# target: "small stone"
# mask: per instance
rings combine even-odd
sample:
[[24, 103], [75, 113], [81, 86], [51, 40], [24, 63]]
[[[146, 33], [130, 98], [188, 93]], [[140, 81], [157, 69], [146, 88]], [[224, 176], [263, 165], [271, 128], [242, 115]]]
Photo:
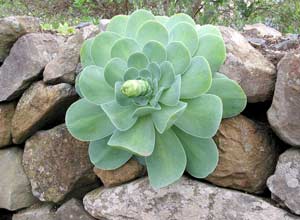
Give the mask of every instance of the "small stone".
[[17, 144], [23, 143], [27, 138], [46, 125], [53, 122], [58, 121], [63, 121], [65, 113], [70, 104], [74, 102], [77, 98], [75, 89], [71, 85], [63, 83], [61, 84], [50, 86], [46, 85], [41, 81], [35, 83], [29, 88], [25, 92], [22, 96], [17, 105], [15, 113], [12, 120], [12, 130], [13, 142]]
[[262, 193], [266, 187], [266, 182], [268, 177], [273, 174], [276, 165], [277, 155], [277, 149], [271, 135], [271, 130], [265, 126], [267, 125], [257, 123], [239, 114], [239, 116], [223, 120], [217, 134], [214, 138], [219, 148], [219, 162], [215, 171], [206, 179], [216, 185], [237, 189], [253, 193]]
[[95, 174], [100, 178], [105, 187], [109, 187], [121, 185], [122, 184], [133, 180], [144, 175], [145, 174], [145, 170], [143, 166], [139, 164], [136, 160], [132, 159], [131, 158], [128, 162], [121, 167], [115, 170], [105, 170], [99, 169], [95, 167], [94, 170]]
[[100, 22], [99, 26], [100, 24], [100, 29], [101, 31], [105, 31], [107, 27], [107, 26], [110, 22], [110, 19], [102, 19], [101, 18]]
[[85, 178], [92, 173], [92, 165], [89, 160], [88, 153], [88, 144], [77, 140], [71, 136], [64, 125], [60, 125], [52, 129], [45, 131], [40, 131], [26, 141], [24, 154], [23, 157], [23, 163], [24, 169], [31, 183], [33, 194], [42, 201], [47, 201], [56, 203], [64, 199], [68, 193], [72, 191], [77, 184], [85, 185], [89, 185], [93, 183], [87, 181], [83, 182], [83, 180], [90, 180], [95, 181], [95, 178]]
[[276, 169], [275, 174], [270, 177], [267, 182], [268, 187], [272, 193], [272, 197], [281, 204], [289, 208], [293, 212], [298, 215], [300, 215], [300, 156], [300, 149], [293, 148], [289, 149], [281, 155], [280, 155], [278, 163]]
[[14, 114], [15, 110], [15, 103], [2, 103], [4, 104], [0, 104], [0, 148], [10, 145], [12, 143], [11, 130], [11, 126], [12, 118]]
[[51, 204], [47, 204], [37, 203], [31, 207], [21, 211], [16, 214], [14, 214], [12, 220], [57, 220], [56, 216], [55, 215], [54, 206]]
[[291, 52], [286, 54], [283, 59], [279, 62], [278, 67], [277, 79], [275, 89], [275, 91], [272, 104], [270, 108], [267, 113], [268, 119], [271, 126], [274, 131], [282, 140], [291, 145], [300, 147], [300, 110], [299, 112], [300, 104], [300, 52]]
[[10, 147], [12, 148], [4, 149], [0, 149], [0, 187], [1, 191], [0, 200], [0, 208], [11, 210], [16, 210], [28, 207], [32, 205], [36, 202], [36, 198], [32, 195], [31, 190], [30, 183], [27, 177], [24, 172], [22, 165], [22, 160], [23, 150], [17, 147]]
[[23, 35], [32, 32], [38, 32], [40, 29], [40, 22], [38, 18], [36, 18], [28, 16], [10, 16], [12, 17], [1, 18], [0, 21], [0, 63], [1, 61], [2, 63], [9, 53], [10, 48], [11, 48], [17, 39]]
[[0, 102], [5, 101], [9, 101], [14, 99], [20, 96], [25, 89], [29, 87], [32, 82], [37, 79], [48, 62], [49, 62], [54, 58], [58, 51], [59, 45], [61, 42], [62, 38], [50, 34], [42, 33], [31, 33], [33, 34], [28, 34], [20, 38], [14, 45], [11, 50], [9, 55], [4, 62], [0, 69]]
[[282, 33], [273, 28], [261, 23], [256, 23], [258, 24], [246, 25], [244, 26], [243, 31], [244, 29], [244, 34], [248, 36], [260, 38], [267, 37], [279, 38], [282, 37]]
[[112, 188], [100, 188], [91, 192], [85, 196], [83, 202], [86, 210], [93, 216], [98, 219], [105, 219], [122, 220], [126, 219], [135, 220], [153, 220], [159, 219], [163, 220], [167, 219], [178, 220], [253, 220], [293, 220], [300, 219], [300, 217], [294, 216], [285, 211], [270, 204], [263, 199], [247, 194], [227, 189], [217, 187], [184, 177], [182, 177], [179, 181], [167, 187], [161, 189], [155, 190], [149, 185], [148, 179], [144, 178], [127, 184]]

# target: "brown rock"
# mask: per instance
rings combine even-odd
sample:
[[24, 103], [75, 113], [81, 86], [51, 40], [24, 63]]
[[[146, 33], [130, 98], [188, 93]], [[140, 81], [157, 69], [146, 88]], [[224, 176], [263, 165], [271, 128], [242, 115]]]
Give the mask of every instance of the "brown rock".
[[132, 159], [131, 158], [128, 162], [121, 167], [115, 170], [104, 170], [94, 167], [94, 171], [96, 175], [100, 178], [106, 188], [107, 187], [117, 186], [135, 179], [144, 175], [145, 174], [145, 170], [143, 166], [139, 164], [136, 160]]
[[18, 213], [14, 214], [12, 220], [57, 220], [55, 214], [55, 210], [54, 205], [45, 203], [38, 203], [24, 210], [19, 211]]
[[15, 103], [5, 103], [1, 104], [0, 105], [0, 148], [11, 144], [12, 143], [11, 132], [11, 126], [12, 118], [14, 114], [15, 108]]
[[273, 172], [276, 166], [277, 150], [269, 130], [266, 126], [257, 123], [241, 115], [233, 118], [223, 120], [217, 134], [214, 138], [219, 148], [219, 162], [217, 168], [212, 174], [208, 176], [207, 180], [217, 185], [245, 191], [253, 193], [261, 193], [265, 188], [267, 179]]
[[15, 113], [12, 120], [12, 130], [13, 142], [17, 144], [22, 143], [29, 137], [44, 126], [55, 121], [59, 121], [64, 118], [65, 113], [69, 105], [77, 99], [77, 96], [75, 90], [71, 85], [62, 83], [57, 85], [50, 86], [46, 86], [43, 82], [40, 81], [35, 83], [28, 89], [25, 92], [19, 101], [17, 105]]
[[270, 108], [267, 113], [269, 122], [271, 126], [274, 131], [282, 140], [291, 145], [300, 147], [300, 110], [299, 112], [300, 106], [300, 52], [291, 52], [286, 55], [278, 64], [278, 71], [276, 84], [275, 91], [272, 104]]
[[244, 34], [251, 37], [255, 37], [260, 38], [267, 37], [278, 38], [282, 37], [282, 34], [280, 32], [273, 28], [265, 25], [265, 24], [260, 23], [256, 23], [256, 24], [249, 25], [245, 25], [243, 29], [244, 30]]

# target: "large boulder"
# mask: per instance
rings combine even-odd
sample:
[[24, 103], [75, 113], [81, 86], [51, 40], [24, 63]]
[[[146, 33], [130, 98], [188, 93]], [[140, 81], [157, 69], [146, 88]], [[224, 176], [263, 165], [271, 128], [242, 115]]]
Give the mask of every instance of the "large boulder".
[[11, 50], [9, 55], [3, 64], [0, 68], [0, 101], [8, 101], [17, 98], [31, 83], [33, 81], [37, 79], [48, 62], [54, 58], [58, 51], [59, 45], [63, 39], [61, 37], [57, 37], [53, 35], [44, 33], [31, 33], [33, 34], [28, 34], [20, 38], [14, 45]]
[[4, 104], [0, 104], [0, 148], [11, 144], [12, 143], [11, 130], [12, 118], [14, 114], [15, 108], [15, 103], [2, 103]]
[[1, 18], [0, 21], [0, 63], [1, 61], [2, 63], [9, 53], [10, 48], [11, 48], [16, 40], [20, 37], [25, 34], [32, 32], [38, 32], [40, 28], [40, 22], [38, 18], [31, 17], [27, 16], [10, 16], [12, 17]]
[[226, 62], [221, 66], [220, 72], [225, 74], [230, 78], [237, 81], [241, 86], [244, 90], [250, 103], [262, 102], [271, 99], [273, 94], [275, 83], [276, 75], [276, 71], [274, 65], [262, 55], [259, 51], [252, 47], [244, 37], [238, 32], [231, 28], [227, 27], [220, 27], [221, 32], [223, 36], [225, 42], [227, 53]]
[[14, 214], [12, 220], [57, 220], [55, 213], [54, 205], [45, 203], [46, 204], [37, 203], [31, 207]]
[[269, 178], [267, 183], [268, 187], [272, 193], [272, 198], [277, 201], [282, 205], [287, 207], [293, 212], [300, 215], [300, 149], [293, 148], [289, 149], [280, 156], [276, 169], [275, 173]]
[[255, 122], [241, 115], [233, 118], [223, 120], [217, 134], [214, 138], [219, 148], [219, 162], [215, 171], [208, 176], [207, 180], [219, 186], [232, 188], [254, 193], [261, 193], [266, 187], [266, 182], [268, 177], [273, 174], [276, 165], [277, 155], [277, 149], [270, 130], [266, 125]]
[[92, 165], [89, 160], [88, 153], [88, 144], [74, 139], [68, 132], [65, 125], [60, 125], [50, 130], [37, 132], [36, 134], [26, 141], [23, 160], [24, 169], [31, 183], [33, 194], [41, 200], [41, 201], [58, 202], [64, 199], [68, 193], [75, 189], [76, 185], [80, 186], [89, 185], [96, 181], [96, 176], [93, 174], [94, 178], [88, 178], [92, 172]]
[[86, 195], [83, 202], [86, 210], [93, 216], [98, 219], [106, 219], [123, 220], [125, 219], [138, 220], [142, 219], [147, 220], [157, 219], [188, 220], [235, 220], [251, 220], [255, 219], [264, 220], [294, 220], [300, 218], [289, 214], [285, 211], [274, 206], [262, 199], [254, 196], [236, 191], [220, 188], [183, 177], [177, 182], [167, 187], [155, 191], [149, 184], [148, 179], [142, 179], [122, 186], [111, 188], [101, 188], [93, 191]]
[[6, 149], [0, 149], [0, 187], [1, 191], [0, 200], [0, 209], [2, 208], [10, 210], [16, 210], [30, 206], [36, 202], [36, 198], [32, 195], [31, 190], [30, 183], [27, 177], [24, 172], [22, 165], [22, 160], [23, 150], [17, 147], [13, 147]]
[[282, 37], [282, 33], [273, 28], [261, 23], [258, 23], [254, 24], [246, 25], [243, 27], [244, 35], [245, 35], [249, 37], [260, 38], [269, 37], [274, 38], [278, 38]]
[[276, 84], [275, 91], [272, 104], [267, 114], [269, 122], [271, 126], [274, 131], [282, 140], [291, 145], [300, 147], [300, 110], [299, 112], [300, 104], [300, 51], [288, 53], [279, 63], [278, 66], [278, 71]]
[[66, 111], [69, 105], [77, 99], [76, 91], [71, 85], [63, 83], [61, 84], [50, 86], [46, 85], [41, 81], [35, 83], [29, 88], [25, 92], [22, 96], [17, 105], [15, 113], [12, 120], [12, 130], [13, 142], [17, 144], [23, 143], [27, 138], [46, 125], [58, 121], [62, 121], [64, 117]]

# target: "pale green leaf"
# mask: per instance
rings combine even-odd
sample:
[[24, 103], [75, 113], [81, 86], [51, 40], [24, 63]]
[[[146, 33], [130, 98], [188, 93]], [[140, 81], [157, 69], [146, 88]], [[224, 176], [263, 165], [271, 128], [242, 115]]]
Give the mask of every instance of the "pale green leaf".
[[159, 102], [165, 105], [171, 106], [175, 106], [178, 104], [180, 96], [181, 81], [181, 77], [179, 75], [177, 76], [176, 77], [174, 82], [171, 86], [171, 87], [163, 92], [159, 100]]
[[143, 53], [147, 56], [150, 62], [155, 62], [160, 63], [166, 60], [167, 58], [167, 53], [163, 45], [157, 41], [150, 41], [144, 46], [143, 51]]
[[188, 15], [183, 13], [178, 13], [180, 14], [176, 14], [170, 17], [166, 23], [166, 26], [168, 30], [170, 30], [177, 24], [181, 22], [186, 22], [194, 26], [195, 26], [195, 23], [193, 19]]
[[134, 53], [139, 52], [140, 50], [140, 48], [138, 44], [134, 39], [127, 38], [123, 38], [117, 41], [116, 41], [111, 50], [111, 57], [117, 57], [122, 59], [127, 62], [129, 57]]
[[199, 26], [197, 29], [198, 34], [199, 38], [207, 34], [212, 34], [218, 36], [222, 38], [222, 35], [218, 27], [217, 27], [213, 25], [207, 24], [208, 25]]
[[161, 77], [158, 84], [159, 84], [160, 87], [168, 88], [174, 83], [175, 79], [175, 71], [172, 64], [168, 61], [165, 61], [160, 64]]
[[127, 65], [125, 61], [119, 58], [113, 58], [107, 63], [104, 69], [104, 76], [107, 83], [113, 88], [114, 88], [116, 82], [118, 81], [122, 81], [125, 73], [127, 69]]
[[138, 52], [133, 54], [129, 57], [128, 62], [128, 67], [133, 67], [139, 70], [142, 69], [146, 68], [149, 62], [147, 57], [142, 53], [140, 52]]
[[128, 20], [128, 16], [124, 15], [117, 15], [112, 18], [107, 26], [106, 31], [108, 31], [116, 33], [122, 36], [124, 36], [126, 32], [127, 24]]
[[82, 66], [83, 67], [85, 67], [89, 65], [95, 65], [95, 63], [93, 59], [91, 54], [91, 50], [94, 39], [95, 38], [92, 38], [85, 40], [81, 48], [80, 53], [80, 58]]

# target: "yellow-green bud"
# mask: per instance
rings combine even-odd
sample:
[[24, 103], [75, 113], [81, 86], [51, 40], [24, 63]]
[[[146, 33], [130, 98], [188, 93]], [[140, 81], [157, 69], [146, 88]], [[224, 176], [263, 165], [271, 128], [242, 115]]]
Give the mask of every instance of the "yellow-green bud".
[[141, 96], [147, 94], [150, 89], [151, 89], [149, 84], [147, 81], [143, 80], [128, 80], [126, 81], [125, 81], [121, 88], [121, 92], [128, 97], [134, 97]]

